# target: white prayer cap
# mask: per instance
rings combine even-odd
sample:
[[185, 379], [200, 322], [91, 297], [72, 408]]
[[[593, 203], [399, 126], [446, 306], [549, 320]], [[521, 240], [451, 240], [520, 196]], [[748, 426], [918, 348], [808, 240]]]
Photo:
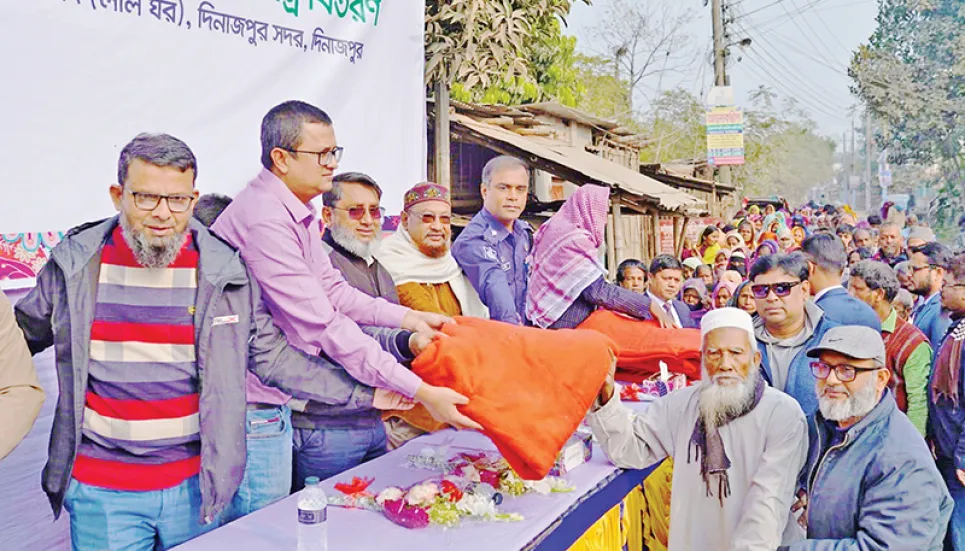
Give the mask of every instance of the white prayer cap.
[[741, 329], [747, 332], [753, 349], [757, 349], [756, 337], [755, 337], [753, 320], [748, 313], [740, 309], [732, 307], [724, 307], [709, 311], [703, 317], [701, 321], [701, 336], [703, 340], [710, 331], [720, 328], [734, 328]]

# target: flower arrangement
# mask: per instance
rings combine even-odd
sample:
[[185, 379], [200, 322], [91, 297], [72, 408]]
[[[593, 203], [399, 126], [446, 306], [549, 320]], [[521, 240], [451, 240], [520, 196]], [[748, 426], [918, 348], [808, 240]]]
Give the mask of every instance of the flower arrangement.
[[388, 487], [374, 495], [367, 490], [373, 479], [353, 478], [352, 482], [336, 484], [335, 488], [346, 495], [330, 499], [330, 504], [379, 511], [393, 523], [412, 529], [424, 528], [430, 525], [454, 527], [464, 520], [497, 521], [520, 521], [524, 519], [519, 513], [504, 513], [498, 509], [504, 495], [518, 496], [530, 493], [548, 494], [574, 490], [564, 480], [551, 476], [538, 481], [522, 480], [503, 458], [495, 454], [480, 453], [462, 453], [452, 458], [445, 466], [443, 474], [420, 482], [408, 488]]

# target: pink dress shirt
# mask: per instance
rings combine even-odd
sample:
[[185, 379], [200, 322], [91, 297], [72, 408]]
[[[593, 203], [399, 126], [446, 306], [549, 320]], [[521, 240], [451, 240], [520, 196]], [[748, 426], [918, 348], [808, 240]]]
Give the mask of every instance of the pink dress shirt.
[[[234, 199], [211, 227], [214, 232], [238, 250], [261, 287], [265, 302], [275, 322], [284, 332], [290, 344], [310, 355], [324, 353], [359, 381], [370, 386], [393, 390], [412, 398], [422, 382], [419, 377], [400, 364], [373, 339], [362, 332], [358, 325], [399, 327], [409, 309], [365, 294], [349, 285], [330, 261], [322, 246], [320, 226], [313, 205], [300, 202], [281, 180], [264, 168]], [[275, 389], [265, 386], [249, 373], [247, 389], [248, 403], [286, 404], [289, 397]]]

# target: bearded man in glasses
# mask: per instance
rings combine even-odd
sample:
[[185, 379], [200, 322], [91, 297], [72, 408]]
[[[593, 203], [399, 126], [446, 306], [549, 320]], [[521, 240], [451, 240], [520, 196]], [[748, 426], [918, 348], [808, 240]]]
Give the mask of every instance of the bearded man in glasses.
[[784, 549], [795, 551], [834, 549], [901, 549], [929, 551], [941, 551], [953, 503], [927, 445], [912, 423], [898, 408], [889, 386], [890, 372], [886, 367], [885, 346], [878, 331], [865, 326], [839, 326], [828, 330], [819, 344], [809, 349], [810, 370], [817, 379], [816, 391], [820, 410], [809, 419], [810, 448], [806, 467], [802, 472], [798, 497], [792, 511], [799, 514], [798, 523], [807, 530], [807, 539], [792, 543]]
[[820, 340], [828, 329], [838, 324], [826, 318], [822, 309], [808, 299], [810, 295], [809, 268], [806, 256], [799, 252], [788, 254], [776, 254], [759, 258], [752, 267], [749, 276], [758, 314], [755, 320], [755, 332], [762, 355], [761, 368], [765, 380], [774, 387], [790, 395], [798, 401], [805, 413], [809, 415], [817, 410], [817, 400], [814, 393], [815, 380], [810, 371], [806, 350]]
[[[404, 192], [404, 205], [399, 227], [396, 232], [384, 240], [377, 253], [378, 261], [387, 269], [395, 284], [400, 304], [417, 311], [430, 312], [447, 316], [467, 316], [488, 318], [488, 311], [473, 286], [451, 253], [450, 248], [452, 211], [448, 189], [435, 183], [423, 182]], [[390, 448], [395, 448], [419, 435], [444, 428], [446, 424], [425, 414], [425, 410], [419, 406], [409, 410], [388, 412], [384, 415]]]

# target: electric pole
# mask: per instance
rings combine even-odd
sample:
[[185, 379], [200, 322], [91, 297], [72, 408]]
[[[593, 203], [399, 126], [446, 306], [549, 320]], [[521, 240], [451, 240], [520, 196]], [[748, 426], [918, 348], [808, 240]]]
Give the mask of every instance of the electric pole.
[[847, 133], [845, 130], [842, 134], [842, 146], [841, 165], [845, 174], [843, 178], [843, 193], [841, 193], [840, 197], [844, 202], [851, 203], [852, 196], [852, 192], [850, 188], [850, 168], [847, 162], [848, 147], [847, 146]]
[[[714, 66], [715, 86], [724, 86], [728, 85], [728, 81], [725, 71], [725, 48], [722, 12], [722, 0], [712, 0], [712, 13], [713, 35], [714, 57]], [[721, 182], [728, 185], [731, 183], [730, 170], [730, 166], [724, 165], [719, 168], [719, 173]]]
[[[850, 163], [852, 175], [857, 175], [856, 154], [855, 127], [855, 123], [854, 112], [852, 112], [851, 131], [851, 159]], [[852, 199], [851, 203], [852, 207], [857, 205], [857, 190], [849, 183], [849, 187], [851, 187], [851, 195]]]
[[871, 124], [872, 123], [870, 110], [866, 110], [866, 140], [865, 193], [865, 212], [871, 212], [871, 177], [871, 161], [873, 149], [873, 144]]

